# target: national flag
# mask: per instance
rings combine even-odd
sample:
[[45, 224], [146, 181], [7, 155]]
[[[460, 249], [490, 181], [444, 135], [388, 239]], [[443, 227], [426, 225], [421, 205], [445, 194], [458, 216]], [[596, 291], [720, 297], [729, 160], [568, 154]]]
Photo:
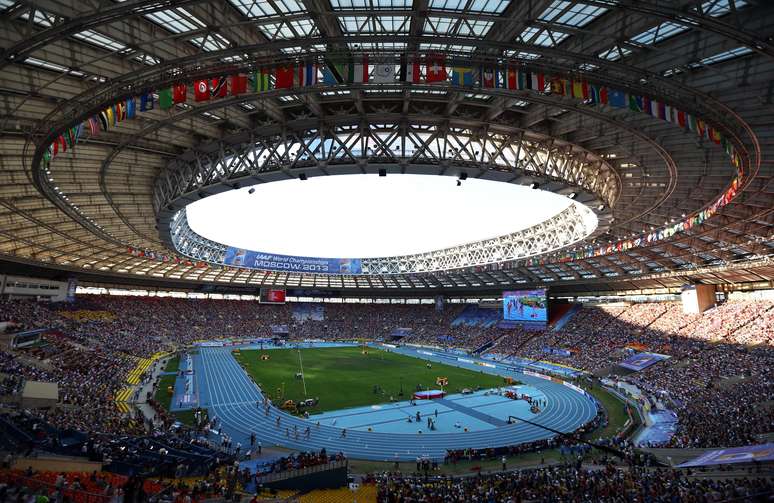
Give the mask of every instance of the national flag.
[[[578, 99], [586, 99], [588, 94], [587, 86], [584, 81], [577, 80], [573, 80], [571, 89], [572, 97]], [[584, 94], [584, 87], [586, 88], [586, 92]]]
[[590, 94], [592, 103], [603, 104], [608, 104], [608, 92], [606, 87], [602, 86], [594, 85], [590, 85]]
[[159, 105], [162, 110], [170, 109], [174, 105], [172, 87], [164, 88], [158, 91], [159, 97]]
[[131, 97], [126, 100], [126, 119], [134, 119], [136, 116], [136, 102], [135, 97]]
[[222, 98], [228, 96], [228, 80], [224, 77], [217, 77], [210, 80], [210, 93], [212, 97]]
[[685, 128], [686, 126], [686, 114], [685, 112], [681, 110], [677, 110], [677, 123], [678, 123], [680, 127]]
[[116, 104], [115, 104], [113, 108], [114, 108], [114, 115], [116, 123], [121, 121], [125, 119], [125, 114], [122, 103], [120, 102]]
[[656, 114], [655, 116], [662, 120], [666, 120], [666, 104], [662, 102], [658, 102], [657, 107]]
[[108, 130], [108, 126], [107, 115], [105, 111], [101, 111], [97, 116], [100, 122], [100, 125], [103, 131], [107, 131]]
[[673, 107], [669, 105], [665, 105], [665, 120], [670, 123], [674, 121], [673, 112]]
[[429, 56], [428, 55], [426, 69], [426, 82], [430, 83], [433, 82], [447, 81], [447, 71], [445, 65], [445, 55], [434, 54]]
[[253, 87], [254, 91], [259, 92], [267, 91], [273, 89], [271, 78], [270, 79], [272, 70], [268, 68], [263, 68], [253, 73]]
[[646, 96], [642, 96], [642, 111], [648, 115], [652, 115], [653, 105], [653, 100]]
[[235, 74], [230, 76], [231, 82], [231, 94], [234, 96], [241, 94], [246, 93], [247, 89], [247, 75], [239, 73], [241, 74]]
[[345, 64], [339, 61], [336, 61], [327, 57], [325, 59], [325, 64], [322, 69], [323, 83], [329, 85], [334, 85], [344, 83], [346, 78]]
[[497, 73], [495, 69], [491, 67], [481, 67], [480, 71], [481, 77], [481, 86], [485, 88], [493, 88], [498, 87]]
[[697, 127], [696, 129], [699, 137], [700, 137], [704, 138], [706, 133], [706, 126], [705, 122], [701, 119], [697, 119], [696, 122]]
[[115, 125], [115, 115], [112, 107], [108, 107], [105, 111], [108, 124], [111, 125]]
[[317, 84], [317, 65], [312, 62], [308, 62], [304, 64], [299, 64], [298, 71], [298, 78], [299, 86], [311, 86]]
[[524, 90], [528, 89], [528, 84], [531, 80], [528, 73], [520, 70], [517, 73], [517, 90]]
[[275, 84], [277, 89], [285, 89], [292, 88], [294, 84], [294, 71], [292, 66], [281, 66], [276, 69], [275, 76], [276, 80]]
[[719, 131], [712, 127], [710, 127], [709, 130], [709, 138], [716, 144], [720, 144], [721, 142], [721, 135]]
[[323, 77], [322, 82], [327, 85], [335, 85], [341, 83], [341, 80], [336, 76], [340, 74], [334, 69], [332, 64], [326, 64], [322, 69], [322, 75]]
[[187, 88], [186, 84], [174, 84], [172, 90], [173, 98], [173, 102], [176, 104], [185, 102], [187, 98]]
[[369, 64], [367, 55], [363, 55], [362, 58], [357, 58], [350, 60], [345, 70], [346, 73], [345, 78], [346, 83], [367, 83], [369, 80]]
[[89, 131], [91, 136], [97, 136], [99, 133], [99, 124], [97, 119], [93, 116], [88, 119], [89, 129]]
[[643, 105], [642, 96], [632, 95], [630, 93], [628, 103], [629, 110], [639, 112], [643, 111]]
[[545, 79], [544, 74], [540, 73], [531, 73], [531, 89], [541, 93], [545, 92]]
[[55, 156], [58, 154], [59, 148], [59, 142], [57, 138], [52, 144], [52, 150], [53, 154], [51, 155]]
[[210, 94], [209, 85], [207, 80], [195, 80], [194, 83], [194, 98], [196, 102], [208, 101], [211, 97]]
[[627, 97], [625, 92], [620, 90], [612, 89], [608, 91], [609, 104], [614, 107], [621, 108], [625, 108], [627, 105]]
[[686, 114], [687, 116], [687, 124], [689, 131], [695, 132], [696, 130], [696, 117], [691, 114]]
[[64, 136], [60, 134], [58, 140], [60, 144], [60, 147], [63, 153], [67, 151], [67, 145]]
[[563, 96], [567, 94], [566, 83], [564, 79], [558, 77], [554, 77], [551, 81], [550, 88], [551, 86], [551, 93]]
[[372, 77], [372, 81], [376, 83], [385, 83], [394, 82], [395, 78], [395, 65], [391, 63], [378, 63], [374, 65], [374, 68]]
[[473, 85], [473, 69], [468, 67], [454, 67], [452, 73], [451, 81], [453, 85], [469, 87]]
[[518, 89], [518, 71], [514, 68], [510, 67], [507, 69], [506, 82], [506, 88], [510, 90], [514, 90]]
[[146, 92], [141, 95], [140, 102], [140, 111], [145, 112], [154, 109], [154, 98], [152, 93]]
[[414, 83], [419, 83], [421, 79], [421, 71], [420, 64], [417, 57], [414, 57], [410, 63], [406, 54], [402, 54], [399, 72], [399, 79], [401, 82]]

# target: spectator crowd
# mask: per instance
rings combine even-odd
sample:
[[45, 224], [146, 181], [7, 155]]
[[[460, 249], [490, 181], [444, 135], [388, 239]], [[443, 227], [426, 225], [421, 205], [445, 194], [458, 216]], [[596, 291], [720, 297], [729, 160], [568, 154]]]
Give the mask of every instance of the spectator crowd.
[[[319, 316], [294, 316], [294, 305], [263, 305], [249, 301], [149, 297], [83, 296], [68, 304], [48, 304], [31, 301], [0, 301], [0, 322], [7, 322], [10, 330], [46, 328], [42, 343], [30, 348], [0, 351], [0, 396], [20, 390], [23, 379], [59, 382], [60, 402], [57, 407], [42, 414], [41, 419], [53, 427], [99, 434], [145, 434], [147, 425], [115, 407], [115, 396], [125, 385], [126, 377], [140, 359], [203, 339], [273, 337], [273, 326], [287, 326], [289, 340], [392, 340], [396, 328], [408, 329], [398, 343], [433, 345], [470, 351], [486, 347], [484, 353], [558, 363], [601, 375], [618, 375], [678, 413], [679, 426], [669, 445], [676, 447], [736, 446], [759, 442], [759, 434], [774, 431], [772, 408], [759, 405], [774, 400], [771, 369], [774, 358], [774, 303], [769, 301], [728, 301], [701, 315], [684, 314], [679, 303], [641, 303], [583, 307], [559, 330], [527, 330], [521, 327], [498, 328], [491, 310], [451, 304], [439, 311], [432, 305], [360, 304], [324, 304]], [[672, 358], [635, 374], [623, 375], [617, 365], [631, 353], [644, 350], [667, 354]], [[570, 352], [565, 358], [544, 349], [557, 348]]]

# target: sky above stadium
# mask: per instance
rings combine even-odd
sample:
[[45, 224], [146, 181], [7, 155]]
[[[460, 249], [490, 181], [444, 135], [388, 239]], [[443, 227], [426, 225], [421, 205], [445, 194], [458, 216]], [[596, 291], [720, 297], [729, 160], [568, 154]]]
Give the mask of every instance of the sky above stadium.
[[459, 188], [454, 177], [419, 175], [390, 175], [382, 177], [375, 175], [315, 176], [305, 181], [291, 180], [256, 185], [252, 195], [247, 187], [204, 198], [187, 207], [189, 224], [194, 231], [209, 239], [232, 246], [270, 253], [311, 257], [362, 258], [420, 253], [503, 235], [523, 229], [551, 217], [572, 203], [566, 197], [518, 185], [468, 178]]

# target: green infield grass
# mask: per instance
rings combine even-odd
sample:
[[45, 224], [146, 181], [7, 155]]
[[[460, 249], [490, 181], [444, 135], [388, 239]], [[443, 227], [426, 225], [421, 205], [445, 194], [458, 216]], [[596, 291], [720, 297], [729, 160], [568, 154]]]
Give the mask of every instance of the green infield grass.
[[[410, 399], [418, 385], [423, 389], [440, 389], [435, 380], [439, 377], [448, 377], [448, 385], [443, 389], [449, 393], [456, 393], [465, 388], [493, 388], [504, 385], [503, 377], [370, 348], [363, 354], [363, 347], [338, 347], [334, 348], [305, 348], [300, 350], [306, 385], [305, 396], [302, 380], [295, 377], [299, 370], [299, 353], [298, 349], [249, 350], [233, 353], [236, 359], [253, 379], [270, 397], [277, 406], [288, 400], [298, 401], [307, 398], [319, 398], [317, 407], [306, 409], [311, 413], [376, 404]], [[264, 361], [259, 358], [264, 352], [270, 358]]]

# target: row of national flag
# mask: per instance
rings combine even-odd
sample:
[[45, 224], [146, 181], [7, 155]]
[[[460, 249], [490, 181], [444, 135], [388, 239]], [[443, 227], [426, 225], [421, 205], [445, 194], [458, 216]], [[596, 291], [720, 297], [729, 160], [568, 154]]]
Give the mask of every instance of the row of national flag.
[[[323, 66], [314, 61], [262, 67], [250, 73], [240, 73], [193, 81], [193, 100], [199, 102], [250, 93], [258, 93], [279, 89], [324, 85], [380, 83], [442, 83], [465, 88], [502, 89], [556, 95], [582, 100], [586, 105], [601, 105], [643, 113], [674, 124], [718, 145], [728, 154], [738, 174], [731, 187], [710, 208], [679, 223], [634, 240], [627, 240], [605, 247], [566, 254], [559, 260], [567, 260], [623, 251], [631, 247], [666, 238], [711, 216], [734, 197], [742, 172], [742, 162], [732, 143], [719, 131], [700, 118], [673, 105], [645, 96], [589, 82], [581, 78], [569, 78], [529, 71], [518, 65], [453, 66], [447, 69], [445, 55], [430, 55], [412, 58], [403, 53], [397, 66], [394, 62], [371, 62], [366, 55], [344, 61], [334, 61], [326, 57]], [[138, 113], [157, 109], [168, 110], [189, 100], [188, 84], [182, 82], [123, 99], [60, 133], [43, 153], [43, 162], [47, 164], [53, 157], [74, 147], [86, 133], [92, 138], [124, 121], [135, 119]]]
[[710, 205], [704, 209], [688, 216], [677, 222], [640, 236], [597, 247], [589, 246], [563, 253], [557, 256], [553, 255], [525, 260], [525, 266], [543, 265], [549, 263], [566, 262], [624, 252], [630, 249], [654, 243], [669, 238], [678, 233], [683, 232], [701, 224], [706, 220], [712, 217], [735, 197], [738, 191], [740, 180], [738, 175], [732, 182], [728, 189]]
[[[476, 71], [471, 67], [453, 66], [449, 74], [444, 55], [429, 56], [422, 60], [418, 58], [411, 60], [404, 53], [399, 64], [378, 62], [371, 66], [367, 55], [340, 63], [327, 60], [322, 68], [314, 61], [260, 68], [250, 74], [242, 73], [193, 81], [193, 97], [196, 102], [241, 95], [249, 92], [258, 93], [275, 89], [286, 89], [318, 85], [320, 74], [322, 83], [329, 85], [353, 83], [385, 83], [399, 81], [409, 83], [449, 83], [454, 86], [514, 90], [556, 95], [578, 99], [589, 105], [604, 105], [643, 113], [674, 124], [722, 146], [737, 170], [741, 170], [741, 162], [731, 143], [723, 134], [700, 118], [673, 105], [652, 98], [589, 82], [580, 78], [568, 78], [529, 71], [516, 66], [480, 66]], [[52, 144], [44, 157], [46, 161], [74, 146], [86, 130], [93, 137], [122, 121], [135, 118], [138, 110], [144, 112], [158, 108], [169, 111], [174, 105], [188, 102], [188, 84], [177, 83], [159, 89], [155, 92], [148, 91], [121, 101], [92, 116], [79, 126], [64, 132]]]

